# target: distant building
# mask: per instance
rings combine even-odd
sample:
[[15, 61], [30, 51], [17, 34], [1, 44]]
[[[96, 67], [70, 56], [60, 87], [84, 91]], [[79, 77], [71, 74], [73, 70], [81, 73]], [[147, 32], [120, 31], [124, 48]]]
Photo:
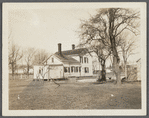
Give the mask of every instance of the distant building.
[[43, 65], [35, 65], [34, 68], [34, 79], [45, 79], [56, 78], [54, 79], [60, 78], [64, 78], [76, 76], [91, 76], [93, 75], [92, 64], [92, 56], [89, 54], [87, 49], [85, 48], [83, 48], [75, 49], [75, 45], [72, 45], [72, 50], [62, 51], [61, 49], [61, 45], [59, 42], [58, 47], [58, 52], [55, 53], [46, 59], [43, 63]]

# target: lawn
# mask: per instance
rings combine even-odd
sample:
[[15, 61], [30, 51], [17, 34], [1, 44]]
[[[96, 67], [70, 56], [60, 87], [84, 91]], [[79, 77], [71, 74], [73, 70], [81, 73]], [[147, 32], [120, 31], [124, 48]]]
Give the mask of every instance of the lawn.
[[80, 82], [74, 83], [70, 83], [66, 81], [59, 81], [60, 86], [57, 85], [52, 82], [46, 81], [34, 81], [26, 79], [21, 79], [23, 80], [9, 80], [9, 109], [12, 110], [37, 110], [60, 109], [140, 109], [141, 107], [141, 82], [123, 83], [120, 88], [110, 82], [105, 83], [107, 84], [84, 83]]

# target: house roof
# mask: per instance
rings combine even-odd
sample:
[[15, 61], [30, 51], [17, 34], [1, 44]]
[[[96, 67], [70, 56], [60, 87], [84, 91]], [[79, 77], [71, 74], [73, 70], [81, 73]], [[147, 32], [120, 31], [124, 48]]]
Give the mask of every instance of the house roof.
[[78, 49], [74, 49], [72, 50], [62, 51], [63, 56], [64, 55], [79, 55], [88, 53], [88, 52], [87, 48], [82, 48]]
[[83, 55], [87, 53], [88, 53], [88, 52], [87, 48], [79, 48], [81, 49], [76, 49], [64, 51], [61, 52], [61, 54], [58, 52], [57, 51], [54, 55], [58, 58], [64, 63], [75, 64], [79, 64], [80, 66], [80, 62], [70, 56], [73, 55]]
[[[81, 49], [76, 49], [64, 51], [61, 52], [61, 54], [58, 52], [54, 53], [53, 55], [57, 57], [60, 61], [64, 63], [75, 64], [80, 64], [80, 62], [70, 56], [73, 55], [83, 55], [87, 53], [88, 53], [88, 49], [86, 48], [79, 48]], [[48, 60], [51, 56], [49, 56], [43, 63]]]
[[65, 63], [74, 64], [79, 64], [80, 66], [80, 62], [73, 58], [72, 58], [69, 56], [62, 54], [61, 54], [58, 52], [57, 52], [53, 55], [56, 56], [60, 61], [61, 59], [61, 63], [62, 61], [65, 65]]

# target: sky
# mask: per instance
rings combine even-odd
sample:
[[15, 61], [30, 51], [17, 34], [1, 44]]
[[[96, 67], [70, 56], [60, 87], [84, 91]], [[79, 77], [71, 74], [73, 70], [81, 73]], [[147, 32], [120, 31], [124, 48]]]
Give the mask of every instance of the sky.
[[79, 30], [79, 26], [81, 22], [80, 19], [88, 19], [90, 15], [96, 13], [95, 9], [68, 9], [36, 9], [29, 10], [25, 9], [23, 10], [13, 10], [9, 12], [9, 32], [11, 32], [11, 38], [19, 45], [26, 48], [29, 47], [33, 47], [37, 48], [44, 49], [52, 53], [56, 52], [57, 50], [57, 44], [60, 43], [62, 44], [62, 50], [67, 50], [71, 49], [71, 45], [73, 44], [77, 45], [79, 42], [79, 37], [77, 31]]
[[[90, 15], [94, 15], [97, 14], [96, 9], [90, 8], [81, 8], [81, 7], [78, 9], [72, 8], [66, 9], [62, 8], [36, 9], [15, 9], [8, 12], [8, 25], [9, 29], [10, 39], [14, 41], [15, 43], [23, 48], [33, 47], [34, 48], [44, 49], [48, 52], [51, 53], [55, 53], [58, 49], [57, 43], [61, 43], [62, 45], [62, 50], [68, 50], [72, 49], [72, 44], [78, 45], [79, 41], [79, 36], [77, 32], [79, 28], [81, 21], [79, 20], [89, 19]], [[139, 41], [137, 38], [137, 44], [138, 46], [136, 50], [137, 54], [132, 56], [129, 60], [134, 61], [138, 60], [139, 59], [140, 51], [139, 45]]]

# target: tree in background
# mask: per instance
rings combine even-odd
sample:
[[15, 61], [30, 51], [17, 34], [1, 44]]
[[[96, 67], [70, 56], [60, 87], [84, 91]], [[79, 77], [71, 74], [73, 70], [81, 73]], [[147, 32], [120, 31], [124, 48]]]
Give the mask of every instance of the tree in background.
[[12, 33], [12, 29], [11, 28], [8, 36], [8, 60], [9, 64], [8, 62], [9, 66], [9, 70], [10, 69], [12, 74], [12, 78], [14, 79], [14, 75], [18, 67], [18, 62], [22, 59], [23, 55], [23, 52], [21, 48], [15, 43], [14, 42]]
[[47, 58], [49, 55], [46, 51], [42, 49], [38, 49], [36, 52], [35, 56], [34, 54], [33, 64], [36, 65], [41, 65], [44, 60], [47, 59]]
[[95, 58], [92, 62], [93, 73], [96, 73], [97, 68], [98, 70], [97, 65], [97, 60]]
[[[91, 42], [87, 42], [85, 39], [84, 41], [80, 41], [82, 42], [77, 46], [81, 47], [83, 46], [84, 48], [84, 46], [88, 49], [88, 53], [95, 53], [99, 63], [99, 70], [97, 74], [98, 81], [106, 81], [106, 69], [105, 71], [106, 64], [105, 66], [106, 62], [106, 61], [111, 54], [111, 51], [108, 50], [110, 49], [106, 46], [101, 43], [103, 42], [99, 42], [96, 40], [92, 40]], [[100, 65], [102, 69], [100, 73]], [[83, 34], [83, 37], [86, 35], [88, 34]], [[92, 67], [95, 68], [95, 65]], [[94, 63], [96, 62], [94, 59]]]
[[98, 74], [99, 79], [98, 77], [98, 81], [106, 81], [106, 70], [105, 69], [106, 65], [106, 61], [111, 54], [111, 51], [108, 50], [110, 49], [102, 44], [103, 43], [97, 44], [100, 42], [94, 42], [94, 46], [93, 43], [90, 48], [91, 52], [94, 52], [96, 55], [100, 64], [102, 69], [100, 74], [100, 71]]
[[23, 53], [20, 48], [20, 47], [13, 43], [12, 42], [9, 46], [9, 58], [8, 56], [10, 68], [12, 72], [12, 76], [14, 77], [14, 74], [17, 68], [17, 64], [20, 59], [22, 59], [23, 55]]
[[127, 69], [127, 65], [128, 59], [130, 56], [136, 54], [134, 52], [136, 48], [136, 39], [135, 39], [131, 37], [129, 38], [127, 34], [125, 33], [122, 34], [118, 36], [118, 37], [120, 41], [119, 45], [120, 47], [120, 51], [122, 54], [123, 59], [124, 69], [126, 79], [128, 79]]
[[116, 40], [118, 39], [117, 37], [125, 30], [129, 30], [130, 32], [128, 33], [133, 33], [136, 35], [140, 34], [139, 33], [138, 27], [140, 22], [139, 20], [140, 12], [136, 10], [131, 9], [119, 8], [102, 8], [104, 9], [99, 9], [97, 14], [94, 16], [90, 16], [92, 17], [88, 20], [82, 21], [81, 25], [80, 29], [81, 28], [80, 35], [82, 40], [86, 42], [86, 44], [90, 44], [93, 40], [97, 40], [98, 42], [102, 42], [103, 45], [108, 47], [109, 49], [110, 52], [111, 50], [113, 57], [113, 62], [112, 67], [113, 65], [113, 70], [115, 74], [117, 82], [117, 86], [121, 84], [120, 71], [119, 69], [120, 57], [119, 58], [117, 47], [119, 43], [120, 42]]
[[26, 65], [27, 70], [26, 68], [26, 73], [28, 76], [29, 77], [30, 68], [33, 66], [33, 62], [34, 56], [36, 52], [37, 51], [33, 48], [27, 48], [25, 51], [25, 59], [24, 57]]

